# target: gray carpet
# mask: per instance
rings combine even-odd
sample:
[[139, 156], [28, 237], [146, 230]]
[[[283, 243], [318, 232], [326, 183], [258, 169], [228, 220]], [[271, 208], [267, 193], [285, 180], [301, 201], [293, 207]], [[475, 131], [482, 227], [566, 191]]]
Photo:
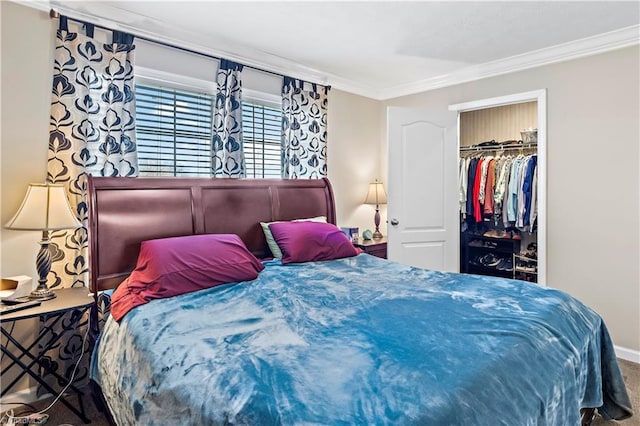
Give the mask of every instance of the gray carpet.
[[[596, 418], [592, 424], [595, 426], [610, 426], [614, 425], [631, 426], [640, 426], [640, 364], [619, 360], [621, 369], [633, 404], [635, 414], [632, 418], [622, 421], [606, 421], [598, 416]], [[80, 420], [63, 405], [58, 402], [48, 413], [50, 416], [47, 425], [57, 426], [62, 425], [69, 425], [78, 426], [84, 424]], [[105, 417], [95, 407], [90, 396], [86, 395], [84, 399], [86, 411], [92, 425], [105, 426], [109, 424]], [[33, 404], [37, 409], [41, 409], [47, 406], [51, 400], [43, 400]], [[23, 409], [16, 409], [16, 412], [23, 411]]]
[[640, 364], [638, 364], [619, 359], [619, 364], [623, 374], [634, 412], [634, 416], [624, 421], [606, 421], [598, 416], [591, 425], [597, 426], [610, 425], [636, 426], [640, 426]]

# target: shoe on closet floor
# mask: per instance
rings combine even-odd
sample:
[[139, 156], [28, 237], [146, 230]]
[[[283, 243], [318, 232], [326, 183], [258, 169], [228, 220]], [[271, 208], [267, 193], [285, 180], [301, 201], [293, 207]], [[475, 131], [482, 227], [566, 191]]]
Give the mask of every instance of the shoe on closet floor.
[[490, 267], [495, 267], [500, 263], [502, 259], [498, 257], [491, 253], [488, 253], [480, 258], [480, 262], [483, 266]]
[[513, 270], [513, 262], [511, 258], [505, 258], [501, 260], [501, 261], [496, 267], [497, 270], [501, 271], [512, 272]]

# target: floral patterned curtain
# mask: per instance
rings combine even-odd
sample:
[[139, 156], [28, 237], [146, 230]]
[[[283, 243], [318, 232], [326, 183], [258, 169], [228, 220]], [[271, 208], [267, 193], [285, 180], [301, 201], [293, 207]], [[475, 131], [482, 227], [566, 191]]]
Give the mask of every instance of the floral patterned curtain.
[[85, 226], [73, 231], [59, 231], [53, 233], [51, 246], [53, 260], [49, 281], [49, 287], [70, 286], [84, 286], [88, 283], [86, 176], [90, 174], [102, 176], [136, 176], [138, 169], [135, 136], [135, 116], [133, 82], [134, 47], [133, 36], [114, 31], [112, 43], [101, 43], [93, 38], [93, 25], [85, 24], [86, 35], [68, 31], [67, 18], [62, 15], [56, 37], [49, 139], [47, 180], [51, 183], [61, 183], [66, 186], [71, 204], [79, 220]]
[[[103, 43], [93, 39], [94, 25], [84, 24], [86, 35], [69, 31], [66, 17], [61, 16], [55, 42], [55, 48], [48, 152], [47, 181], [65, 185], [70, 203], [83, 227], [73, 231], [58, 231], [52, 233], [50, 248], [53, 259], [48, 285], [52, 287], [80, 287], [88, 284], [88, 258], [86, 179], [87, 174], [102, 176], [137, 176], [138, 168], [135, 134], [135, 110], [133, 84], [134, 45], [132, 35], [114, 31], [111, 43]], [[54, 388], [63, 389], [72, 374], [76, 360], [82, 351], [87, 321], [83, 319], [72, 335], [62, 335], [62, 330], [80, 311], [72, 310], [60, 323], [50, 325], [51, 340], [61, 337], [53, 348], [42, 357], [42, 361], [67, 380], [58, 381], [54, 376], [43, 373], [45, 379]], [[83, 363], [79, 364], [73, 382], [77, 387], [88, 381], [88, 370], [91, 347], [86, 345]], [[38, 395], [46, 391], [39, 386]]]
[[246, 177], [246, 173], [242, 137], [242, 86], [241, 71], [244, 66], [221, 58], [217, 78], [217, 92], [215, 99], [213, 123], [212, 154], [212, 177], [226, 177], [241, 178]]
[[[327, 167], [326, 163], [327, 153], [327, 107], [329, 86], [320, 86], [320, 91], [317, 84], [311, 84], [288, 77], [284, 77], [282, 92], [282, 107], [283, 111], [282, 126], [282, 177], [292, 179], [304, 178], [313, 179], [327, 176]], [[310, 85], [310, 90], [304, 88]]]

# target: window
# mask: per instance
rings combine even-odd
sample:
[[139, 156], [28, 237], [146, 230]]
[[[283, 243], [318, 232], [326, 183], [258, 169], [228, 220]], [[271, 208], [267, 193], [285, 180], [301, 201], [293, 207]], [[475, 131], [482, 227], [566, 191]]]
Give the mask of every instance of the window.
[[268, 106], [253, 104], [243, 101], [243, 134], [244, 148], [247, 177], [254, 178], [281, 178], [281, 122], [282, 112], [278, 109]]
[[137, 84], [135, 88], [136, 96], [136, 133], [140, 175], [145, 176], [209, 176], [211, 165], [211, 150], [212, 100], [211, 96], [182, 90]]
[[[136, 132], [140, 172], [140, 176], [210, 176], [211, 162], [211, 136], [213, 99], [211, 94], [146, 84], [136, 84]], [[281, 112], [278, 107], [249, 99], [243, 103], [243, 135], [247, 176], [251, 178], [279, 178], [281, 174]]]

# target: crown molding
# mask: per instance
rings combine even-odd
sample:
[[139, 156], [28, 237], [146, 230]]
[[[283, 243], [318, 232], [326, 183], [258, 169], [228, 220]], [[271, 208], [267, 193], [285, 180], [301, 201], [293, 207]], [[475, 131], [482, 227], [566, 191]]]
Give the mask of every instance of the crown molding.
[[468, 67], [449, 73], [402, 85], [380, 90], [376, 99], [383, 100], [409, 95], [454, 85], [547, 65], [571, 60], [631, 46], [640, 43], [640, 25], [636, 25], [617, 30], [573, 41], [478, 65]]
[[[213, 57], [229, 59], [260, 71], [284, 75], [289, 75], [306, 81], [325, 85], [329, 84], [327, 80], [326, 73], [293, 61], [265, 52], [245, 46], [234, 46], [236, 52], [208, 47], [200, 34], [186, 30], [170, 24], [138, 15], [103, 3], [91, 3], [92, 13], [71, 9], [55, 1], [39, 0], [10, 0], [17, 4], [48, 12], [53, 9], [70, 18], [88, 22], [114, 30], [125, 32], [141, 39], [145, 39], [188, 50]], [[153, 24], [162, 29], [163, 33], [141, 29], [128, 23], [142, 20]], [[102, 16], [119, 16], [118, 22]]]
[[[405, 84], [382, 88], [365, 85], [358, 81], [318, 70], [276, 55], [242, 46], [237, 46], [238, 53], [206, 47], [204, 40], [196, 41], [202, 36], [160, 21], [154, 21], [172, 38], [157, 32], [142, 30], [126, 23], [140, 21], [141, 16], [101, 3], [93, 3], [91, 14], [68, 9], [55, 1], [41, 0], [11, 0], [16, 3], [47, 12], [53, 8], [72, 18], [88, 21], [112, 29], [130, 33], [136, 36], [149, 39], [212, 56], [226, 58], [266, 72], [288, 75], [308, 81], [331, 86], [336, 89], [377, 100], [384, 100], [409, 95], [482, 79], [575, 59], [640, 44], [640, 25], [633, 26], [490, 62], [471, 66], [444, 74]], [[105, 19], [99, 16], [120, 16], [121, 23]], [[147, 17], [143, 17], [146, 22], [151, 20]]]

